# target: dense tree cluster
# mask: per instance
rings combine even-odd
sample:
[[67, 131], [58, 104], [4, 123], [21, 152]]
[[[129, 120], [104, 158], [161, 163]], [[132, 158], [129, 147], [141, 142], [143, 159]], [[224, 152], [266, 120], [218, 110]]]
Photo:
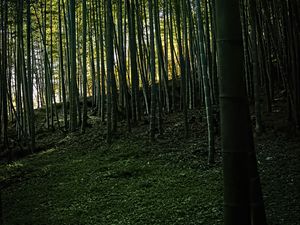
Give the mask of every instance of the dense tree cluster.
[[[33, 109], [42, 107], [46, 109], [46, 126], [53, 129], [57, 127], [73, 131], [87, 125], [87, 96], [91, 96], [92, 104], [96, 113], [103, 121], [112, 118], [112, 130], [116, 130], [118, 121], [126, 118], [128, 128], [144, 118], [151, 117], [151, 137], [155, 137], [155, 130], [163, 132], [163, 120], [164, 114], [178, 109], [183, 111], [185, 124], [185, 135], [188, 136], [188, 110], [205, 104], [209, 131], [213, 131], [213, 105], [218, 105], [219, 90], [218, 85], [216, 35], [216, 19], [215, 1], [202, 0], [188, 1], [112, 1], [111, 14], [106, 1], [73, 1], [69, 0], [5, 1], [1, 3], [1, 120], [1, 143], [8, 147], [7, 126], [9, 120], [16, 122], [16, 130], [19, 139], [30, 140], [33, 148], [35, 130]], [[253, 1], [245, 0], [240, 2], [240, 14], [242, 27], [247, 94], [251, 102], [255, 103], [256, 132], [263, 131], [262, 111], [266, 110], [270, 112], [276, 96], [276, 90], [282, 90], [287, 100], [288, 116], [299, 128], [299, 67], [297, 63], [299, 52], [297, 27], [299, 29], [299, 3], [292, 1]], [[61, 123], [56, 105], [59, 101], [63, 103], [63, 123]], [[213, 152], [213, 135], [210, 135], [210, 152]], [[266, 109], [262, 108], [262, 102], [266, 104]]]
[[[260, 190], [255, 189], [259, 184], [252, 136], [248, 102], [255, 107], [255, 129], [257, 134], [264, 132], [263, 113], [274, 110], [272, 105], [280, 95], [286, 100], [287, 118], [297, 130], [300, 126], [300, 77], [299, 58], [300, 2], [292, 0], [240, 0], [177, 0], [142, 0], [91, 0], [87, 1], [63, 0], [2, 0], [0, 4], [1, 19], [0, 30], [0, 142], [1, 152], [9, 152], [12, 140], [22, 143], [34, 152], [36, 127], [35, 118], [35, 108], [42, 108], [47, 112], [44, 126], [48, 129], [60, 129], [67, 131], [85, 130], [88, 123], [88, 115], [93, 114], [100, 117], [103, 125], [107, 127], [107, 142], [111, 143], [121, 121], [125, 119], [128, 131], [143, 120], [149, 121], [149, 137], [153, 142], [158, 134], [163, 134], [163, 122], [168, 113], [180, 110], [184, 123], [185, 138], [189, 136], [189, 110], [196, 108], [204, 109], [208, 131], [208, 141], [209, 163], [214, 163], [214, 129], [219, 120], [218, 113], [220, 108], [221, 117], [224, 158], [225, 187], [233, 187], [234, 176], [246, 174], [236, 190], [244, 202], [236, 202], [225, 194], [229, 220], [236, 205], [241, 211], [241, 218], [249, 217], [249, 205], [255, 205], [251, 212], [258, 221], [252, 224], [265, 224]], [[248, 199], [249, 185], [253, 195]], [[239, 221], [227, 224], [243, 224]], [[251, 165], [244, 168], [240, 164]], [[237, 166], [228, 168], [228, 164]], [[63, 107], [58, 108], [59, 102]]]

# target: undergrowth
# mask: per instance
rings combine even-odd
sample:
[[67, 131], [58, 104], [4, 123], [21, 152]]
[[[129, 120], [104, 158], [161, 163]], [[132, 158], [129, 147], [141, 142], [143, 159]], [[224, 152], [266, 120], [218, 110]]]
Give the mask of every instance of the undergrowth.
[[[40, 145], [47, 143], [52, 143], [46, 150], [13, 162], [2, 164], [0, 168], [0, 179], [2, 186], [2, 207], [4, 224], [15, 225], [53, 225], [74, 224], [95, 225], [130, 224], [134, 225], [159, 224], [195, 224], [218, 225], [223, 223], [222, 172], [219, 137], [216, 141], [217, 156], [215, 165], [207, 166], [206, 128], [195, 111], [196, 120], [191, 125], [191, 137], [187, 139], [182, 138], [183, 128], [179, 114], [170, 115], [165, 123], [165, 134], [153, 143], [148, 141], [147, 125], [141, 125], [134, 128], [132, 133], [128, 134], [123, 126], [119, 127], [119, 132], [115, 135], [113, 145], [107, 145], [105, 141], [105, 128], [96, 118], [90, 117], [89, 121], [91, 125], [84, 134], [77, 132], [69, 134], [54, 132], [40, 133]], [[299, 224], [299, 195], [297, 191], [299, 186], [299, 170], [296, 165], [299, 154], [298, 139], [268, 132], [257, 139], [258, 164], [260, 169], [268, 221], [270, 225], [294, 225]]]

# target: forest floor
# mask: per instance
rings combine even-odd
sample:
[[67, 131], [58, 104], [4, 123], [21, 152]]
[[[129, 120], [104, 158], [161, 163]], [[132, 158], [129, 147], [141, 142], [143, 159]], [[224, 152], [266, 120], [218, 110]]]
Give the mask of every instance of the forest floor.
[[[105, 128], [97, 117], [90, 117], [88, 121], [91, 125], [84, 134], [78, 133], [49, 132], [41, 129], [38, 134], [38, 145], [47, 146], [45, 150], [10, 163], [1, 163], [0, 168], [0, 181], [2, 185], [2, 212], [5, 225], [61, 225], [65, 224], [80, 225], [92, 225], [129, 224], [133, 225], [186, 224], [220, 225], [223, 221], [223, 187], [220, 142], [220, 138], [216, 137], [216, 165], [207, 166], [207, 155], [206, 126], [205, 121], [200, 112], [195, 110], [189, 114], [195, 118], [190, 124], [191, 134], [188, 139], [184, 139], [183, 122], [182, 115], [178, 113], [166, 115], [164, 123], [164, 135], [158, 137], [156, 143], [148, 142], [148, 124], [136, 126], [131, 133], [126, 132], [124, 124], [119, 127], [119, 131], [114, 137], [113, 144], [107, 145], [105, 141]], [[266, 126], [266, 132], [255, 139], [268, 222], [269, 225], [296, 225], [300, 224], [299, 146], [300, 138], [290, 131], [281, 115], [280, 109], [275, 109], [273, 115], [265, 116]]]

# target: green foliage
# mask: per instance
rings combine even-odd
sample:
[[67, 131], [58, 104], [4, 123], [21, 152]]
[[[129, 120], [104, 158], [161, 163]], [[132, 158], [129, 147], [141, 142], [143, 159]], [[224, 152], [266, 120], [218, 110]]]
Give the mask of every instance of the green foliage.
[[[147, 135], [139, 138], [134, 135], [119, 138], [110, 146], [106, 145], [101, 137], [104, 131], [96, 125], [91, 129], [87, 129], [86, 134], [80, 135], [76, 133], [67, 136], [55, 142], [57, 147], [55, 147], [22, 160], [12, 165], [0, 166], [2, 181], [8, 183], [3, 195], [4, 221], [8, 224], [108, 224], [211, 224], [221, 224], [222, 220], [221, 173], [220, 166], [213, 168], [208, 167], [204, 158], [194, 156], [191, 163], [189, 155], [198, 154], [195, 150], [196, 145], [205, 151], [194, 138], [188, 145], [183, 140], [176, 143], [167, 142], [149, 145]], [[59, 137], [46, 135], [44, 141], [48, 143], [50, 139]]]

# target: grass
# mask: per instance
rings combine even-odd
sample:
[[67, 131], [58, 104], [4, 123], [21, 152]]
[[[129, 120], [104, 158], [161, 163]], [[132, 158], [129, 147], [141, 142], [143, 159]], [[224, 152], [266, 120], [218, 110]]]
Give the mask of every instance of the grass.
[[204, 171], [190, 167], [183, 163], [177, 164], [167, 159], [171, 154], [181, 157], [182, 153], [169, 152], [165, 149], [157, 149], [150, 145], [145, 145], [145, 141], [117, 140], [112, 146], [105, 145], [94, 150], [84, 149], [70, 149], [61, 146], [26, 158], [9, 165], [3, 166], [1, 172], [2, 179], [10, 183], [3, 193], [3, 211], [5, 224], [114, 224], [182, 224], [188, 220], [188, 224], [207, 224], [209, 220], [215, 224], [221, 224], [222, 213], [221, 188], [220, 182], [221, 176], [219, 167]]
[[[223, 224], [222, 173], [219, 143], [217, 138], [217, 163], [213, 166], [207, 166], [207, 161], [205, 125], [194, 124], [192, 128], [191, 137], [186, 140], [180, 138], [182, 133], [182, 126], [175, 121], [181, 121], [175, 116], [165, 122], [165, 136], [160, 138], [154, 143], [149, 143], [145, 127], [140, 126], [135, 128], [132, 134], [127, 134], [123, 129], [115, 138], [113, 144], [109, 146], [105, 142], [105, 129], [95, 121], [85, 134], [75, 133], [71, 134], [45, 133], [40, 132], [41, 143], [52, 143], [48, 150], [29, 156], [9, 164], [0, 164], [0, 181], [3, 185], [2, 196], [2, 205], [4, 225], [81, 225], [98, 225], [129, 224], [133, 225], [174, 224], [195, 224], [216, 225]], [[258, 138], [258, 157], [269, 225], [297, 225], [299, 221], [299, 195], [297, 191], [299, 186], [299, 169], [297, 169], [297, 152], [299, 140], [269, 133], [264, 136]]]

